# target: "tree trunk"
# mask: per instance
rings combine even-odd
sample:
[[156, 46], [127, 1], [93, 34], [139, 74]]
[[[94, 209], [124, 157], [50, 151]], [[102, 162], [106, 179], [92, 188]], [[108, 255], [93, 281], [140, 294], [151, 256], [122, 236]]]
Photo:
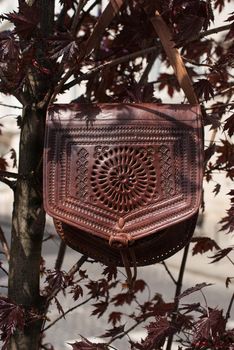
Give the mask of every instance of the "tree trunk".
[[[42, 192], [42, 164], [43, 138], [45, 118], [45, 111], [35, 109], [31, 106], [27, 106], [24, 110], [21, 129], [19, 157], [19, 177], [16, 188], [12, 221], [12, 234], [10, 258], [9, 285], [9, 296], [15, 303], [23, 305], [27, 309], [35, 309], [40, 311], [42, 305], [39, 288], [41, 249], [43, 235], [45, 222], [45, 215], [43, 207]], [[9, 346], [9, 350], [38, 350], [40, 341], [40, 331], [41, 321], [34, 322], [22, 332], [17, 332], [13, 335]]]

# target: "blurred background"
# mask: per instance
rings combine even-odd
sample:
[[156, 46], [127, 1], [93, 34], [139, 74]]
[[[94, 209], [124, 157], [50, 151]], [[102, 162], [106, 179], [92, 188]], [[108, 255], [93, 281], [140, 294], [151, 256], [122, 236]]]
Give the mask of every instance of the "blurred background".
[[[208, 256], [199, 254], [195, 256], [189, 255], [184, 281], [184, 289], [191, 287], [198, 283], [205, 282], [215, 284], [204, 290], [209, 306], [227, 309], [233, 290], [233, 284], [226, 288], [225, 283], [226, 278], [233, 275], [233, 267], [227, 258], [214, 265], [210, 263], [209, 257], [213, 252], [209, 252]], [[204, 197], [206, 205], [205, 212], [201, 217], [195, 235], [200, 236], [208, 236], [214, 238], [221, 248], [234, 244], [234, 237], [219, 231], [220, 227], [218, 222], [224, 215], [230, 204], [229, 199], [226, 195], [230, 190], [232, 185], [230, 180], [226, 179], [224, 175], [217, 173], [215, 181], [222, 184], [220, 193], [215, 197], [213, 193], [215, 182], [204, 183]], [[54, 345], [56, 350], [70, 348], [66, 343], [78, 338], [80, 333], [89, 338], [104, 333], [107, 324], [104, 319], [97, 320], [93, 317], [89, 317], [92, 309], [90, 305], [79, 308], [58, 323], [48, 331], [46, 340]], [[0, 156], [5, 156], [12, 165], [10, 149], [14, 149], [18, 154], [19, 138], [19, 129], [17, 125], [17, 118], [21, 113], [21, 107], [18, 101], [12, 97], [0, 94], [0, 121], [2, 132], [0, 136]], [[161, 293], [166, 301], [171, 301], [174, 294], [174, 285], [161, 263], [138, 269], [138, 277], [144, 279], [150, 286], [152, 293]], [[13, 199], [12, 191], [4, 184], [0, 182], [0, 224], [7, 236], [10, 241], [11, 218]], [[43, 254], [47, 268], [53, 268], [59, 244], [59, 238], [55, 235], [54, 240], [47, 241], [43, 246]], [[165, 262], [173, 275], [177, 277], [182, 255], [181, 251]], [[82, 86], [76, 86], [67, 93], [59, 97], [58, 102], [69, 102], [79, 96], [82, 92]], [[78, 259], [79, 254], [68, 248], [63, 267], [67, 271]], [[17, 1], [0, 0], [0, 7], [1, 14], [17, 9]], [[183, 98], [182, 94], [176, 93], [172, 100], [163, 90], [159, 95], [164, 103], [180, 102]], [[218, 16], [219, 21], [216, 26], [223, 25], [227, 16], [233, 9], [233, 1], [231, 1], [224, 12]], [[90, 275], [94, 277], [101, 275], [102, 267], [97, 263], [89, 266]], [[150, 75], [150, 80], [156, 80], [159, 73], [160, 62], [156, 61]], [[0, 294], [4, 295], [7, 293], [5, 277], [0, 270]], [[73, 300], [68, 296], [61, 301], [65, 310], [72, 306]], [[145, 335], [142, 329], [134, 331], [131, 335], [133, 340], [137, 340]], [[54, 229], [49, 217], [46, 228], [46, 234], [55, 234]], [[205, 133], [205, 141], [208, 145], [212, 133], [206, 128]], [[52, 321], [58, 313], [55, 307], [50, 313], [49, 317]], [[200, 294], [196, 293], [192, 296], [192, 300], [201, 301]], [[8, 29], [5, 21], [0, 26], [0, 31]], [[230, 320], [230, 327], [234, 327], [234, 313]], [[124, 349], [123, 343], [116, 343], [120, 350]], [[222, 135], [217, 133], [216, 140], [218, 141]], [[8, 171], [17, 172], [17, 168], [13, 168]], [[106, 1], [102, 1], [105, 7]]]

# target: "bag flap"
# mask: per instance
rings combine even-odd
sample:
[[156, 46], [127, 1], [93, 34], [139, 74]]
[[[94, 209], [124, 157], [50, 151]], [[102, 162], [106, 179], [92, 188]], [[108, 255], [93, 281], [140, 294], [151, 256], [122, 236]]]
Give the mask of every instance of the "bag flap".
[[201, 118], [199, 106], [183, 105], [127, 104], [69, 104], [67, 105], [54, 105], [48, 110], [44, 155], [44, 203], [46, 212], [53, 217], [73, 226], [108, 240], [112, 236], [124, 233], [133, 239], [138, 239], [182, 221], [190, 217], [198, 211], [201, 198], [202, 184], [203, 147]]

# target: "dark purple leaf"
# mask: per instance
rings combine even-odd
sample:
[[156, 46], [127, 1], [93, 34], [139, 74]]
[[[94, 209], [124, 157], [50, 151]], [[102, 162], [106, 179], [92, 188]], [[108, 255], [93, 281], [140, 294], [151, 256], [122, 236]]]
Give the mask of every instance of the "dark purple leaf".
[[107, 276], [107, 280], [110, 281], [113, 279], [115, 280], [117, 277], [117, 270], [116, 266], [113, 265], [111, 266], [104, 267], [106, 268], [104, 269], [102, 274]]
[[21, 37], [25, 39], [29, 39], [32, 35], [37, 27], [39, 23], [39, 14], [38, 10], [35, 5], [31, 7], [26, 5], [27, 4], [22, 4], [20, 7], [20, 11], [18, 12], [13, 12], [6, 15], [4, 17], [15, 25], [15, 32]]
[[114, 327], [111, 329], [106, 330], [105, 334], [100, 337], [105, 338], [109, 337], [111, 338], [116, 336], [124, 332], [124, 329], [125, 325], [121, 325], [118, 327]]
[[83, 297], [83, 290], [81, 286], [77, 284], [78, 285], [73, 286], [71, 290], [72, 295], [73, 293], [73, 298], [75, 301], [79, 299], [81, 297]]
[[83, 337], [81, 337], [82, 339], [81, 341], [73, 343], [67, 343], [72, 346], [72, 350], [108, 350], [108, 348], [106, 344], [102, 343], [93, 343], [91, 342], [87, 339]]
[[212, 339], [212, 337], [223, 334], [225, 327], [225, 320], [222, 314], [222, 311], [214, 309], [210, 309], [208, 315], [205, 317], [201, 316], [203, 317], [197, 322], [196, 321], [195, 327], [194, 340], [199, 339]]
[[197, 284], [193, 287], [187, 289], [182, 293], [178, 296], [178, 299], [182, 299], [182, 298], [191, 294], [197, 291], [199, 291], [204, 288], [212, 285], [213, 284], [208, 284], [204, 282], [203, 283]]
[[166, 337], [167, 337], [175, 332], [175, 328], [171, 326], [167, 319], [164, 317], [158, 316], [154, 319], [157, 321], [151, 323], [146, 327], [148, 334], [146, 338], [146, 339], [141, 342], [142, 349], [152, 350], [156, 348], [161, 348], [163, 345], [165, 341]]
[[219, 247], [216, 242], [212, 239], [208, 237], [193, 237], [191, 241], [194, 242], [195, 242], [195, 244], [192, 250], [192, 254], [195, 255], [199, 253], [202, 254], [208, 251], [212, 251], [214, 249], [219, 249]]
[[11, 147], [10, 152], [11, 154], [10, 159], [14, 160], [13, 161], [13, 168], [17, 166], [17, 156], [16, 151], [12, 148]]
[[2, 157], [0, 157], [0, 170], [4, 170], [5, 171], [8, 166], [8, 164], [6, 160]]
[[0, 297], [0, 320], [1, 340], [2, 340], [4, 344], [2, 348], [2, 350], [3, 350], [7, 349], [7, 345], [10, 337], [14, 332], [16, 329], [21, 330], [23, 330], [25, 323], [25, 313], [24, 309], [20, 306], [13, 303], [7, 298], [3, 297]]
[[220, 192], [221, 186], [218, 182], [215, 186], [215, 187], [213, 191], [213, 192], [215, 195], [215, 196]]
[[216, 254], [211, 257], [208, 258], [213, 259], [211, 262], [212, 263], [218, 262], [219, 261], [228, 255], [234, 248], [230, 247], [227, 248], [219, 250]]
[[199, 99], [200, 98], [204, 98], [206, 102], [207, 101], [212, 97], [213, 99], [214, 95], [213, 88], [210, 82], [206, 79], [200, 79], [192, 85], [194, 85], [194, 87], [195, 91]]
[[122, 313], [117, 311], [114, 311], [110, 313], [108, 320], [108, 322], [113, 324], [113, 326], [116, 326], [117, 323], [121, 321], [121, 319]]
[[103, 314], [107, 309], [109, 304], [105, 301], [102, 301], [92, 305], [93, 306], [96, 308], [92, 311], [92, 315], [97, 315], [98, 318], [102, 316]]
[[129, 304], [130, 305], [135, 298], [135, 295], [132, 293], [127, 292], [125, 293], [121, 293], [114, 296], [111, 300], [111, 302], [113, 302], [115, 306], [121, 306], [125, 304]]
[[233, 114], [228, 118], [227, 118], [225, 122], [224, 128], [225, 132], [227, 130], [228, 135], [231, 137], [234, 133], [234, 114]]

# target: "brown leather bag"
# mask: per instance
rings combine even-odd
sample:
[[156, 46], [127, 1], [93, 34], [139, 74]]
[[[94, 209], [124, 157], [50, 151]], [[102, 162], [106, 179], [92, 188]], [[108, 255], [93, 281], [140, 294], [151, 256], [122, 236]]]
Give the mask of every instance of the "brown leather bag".
[[104, 263], [127, 267], [151, 264], [165, 259], [175, 253], [189, 242], [194, 230], [201, 198], [203, 169], [202, 125], [200, 110], [184, 65], [178, 52], [174, 47], [168, 29], [157, 13], [155, 18], [152, 22], [167, 52], [178, 79], [190, 103], [189, 105], [124, 104], [78, 104], [54, 105], [49, 108], [47, 117], [44, 159], [44, 202], [47, 213], [54, 218], [56, 230], [69, 246], [80, 252]]

